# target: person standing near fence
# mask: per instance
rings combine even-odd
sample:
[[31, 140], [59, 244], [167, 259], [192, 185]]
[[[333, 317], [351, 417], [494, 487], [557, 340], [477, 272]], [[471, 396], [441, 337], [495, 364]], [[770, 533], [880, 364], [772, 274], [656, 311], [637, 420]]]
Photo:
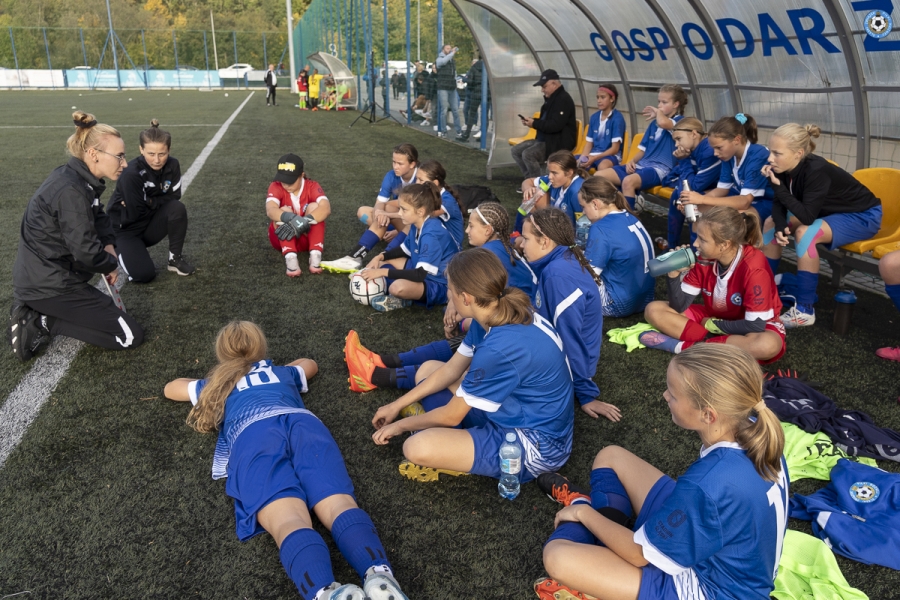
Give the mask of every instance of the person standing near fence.
[[116, 128], [98, 122], [93, 115], [78, 111], [72, 114], [76, 129], [66, 142], [70, 160], [52, 172], [29, 201], [22, 220], [18, 250], [13, 267], [13, 303], [10, 315], [9, 338], [14, 354], [21, 360], [27, 360], [41, 352], [55, 335], [65, 335], [103, 348], [120, 350], [138, 347], [144, 340], [144, 330], [131, 315], [119, 309], [112, 299], [88, 283], [96, 273], [105, 277], [110, 285], [115, 285], [118, 275], [114, 231], [99, 199], [105, 189], [105, 178], [115, 182], [127, 164], [124, 142]]
[[275, 64], [269, 64], [264, 79], [267, 89], [266, 102], [268, 107], [270, 104], [270, 97], [272, 106], [277, 106], [276, 99], [277, 76], [275, 70]]
[[446, 111], [451, 111], [457, 136], [462, 136], [461, 122], [459, 116], [459, 98], [457, 90], [455, 56], [460, 48], [445, 44], [435, 63], [437, 69], [436, 78], [438, 105], [438, 112], [437, 121], [439, 137], [444, 137], [446, 129]]

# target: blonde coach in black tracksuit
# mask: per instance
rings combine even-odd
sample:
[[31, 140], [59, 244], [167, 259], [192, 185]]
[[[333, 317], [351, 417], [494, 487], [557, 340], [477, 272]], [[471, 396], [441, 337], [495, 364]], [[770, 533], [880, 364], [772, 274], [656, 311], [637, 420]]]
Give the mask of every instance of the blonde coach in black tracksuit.
[[186, 208], [180, 200], [182, 192], [182, 179], [179, 161], [169, 155], [172, 135], [160, 129], [158, 121], [154, 119], [149, 129], [142, 131], [139, 138], [141, 155], [131, 161], [121, 175], [107, 209], [116, 237], [116, 248], [120, 264], [132, 282], [145, 283], [152, 281], [156, 275], [156, 269], [147, 249], [169, 237], [168, 270], [183, 276], [191, 275], [195, 269], [182, 255], [188, 222]]
[[10, 321], [10, 340], [17, 357], [25, 361], [41, 351], [53, 335], [64, 335], [109, 349], [128, 349], [140, 345], [144, 338], [143, 330], [133, 317], [117, 308], [112, 299], [88, 283], [96, 273], [105, 276], [112, 286], [118, 275], [115, 248], [115, 235], [99, 198], [105, 190], [104, 178], [116, 181], [126, 164], [123, 142], [119, 133], [109, 125], [98, 124], [93, 115], [78, 111], [73, 114], [77, 131], [68, 139], [67, 148], [72, 158], [49, 175], [28, 203], [23, 217], [17, 254], [13, 268], [13, 304]]

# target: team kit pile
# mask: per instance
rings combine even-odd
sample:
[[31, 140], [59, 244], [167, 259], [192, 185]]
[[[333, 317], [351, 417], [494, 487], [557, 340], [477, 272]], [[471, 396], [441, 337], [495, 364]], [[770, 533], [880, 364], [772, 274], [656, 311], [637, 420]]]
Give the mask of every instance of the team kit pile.
[[[875, 469], [873, 458], [897, 459], [900, 435], [837, 407], [787, 371], [765, 382], [760, 367], [784, 356], [786, 329], [813, 324], [818, 265], [815, 244], [841, 245], [875, 235], [881, 222], [881, 201], [844, 171], [812, 153], [818, 127], [785, 124], [761, 147], [752, 116], [740, 114], [719, 119], [707, 133], [697, 119], [683, 118], [687, 97], [678, 85], [662, 87], [637, 157], [621, 165], [625, 121], [615, 107], [616, 87], [602, 84], [587, 134], [588, 154], [555, 151], [547, 158], [547, 175], [523, 182], [523, 203], [514, 218], [493, 200], [471, 203], [446, 184], [447, 172], [438, 160], [420, 161], [414, 145], [397, 145], [374, 205], [360, 207], [356, 216], [368, 228], [342, 258], [323, 262], [325, 227], [332, 208], [320, 184], [306, 176], [302, 157], [288, 153], [278, 160], [265, 203], [270, 244], [282, 254], [287, 277], [336, 272], [348, 278], [352, 298], [379, 311], [443, 307], [444, 338], [398, 354], [373, 352], [350, 330], [344, 348], [352, 392], [394, 387], [404, 394], [373, 415], [374, 444], [404, 435], [401, 475], [424, 482], [465, 475], [493, 476], [507, 499], [531, 480], [563, 507], [542, 553], [547, 574], [533, 585], [539, 598], [767, 598], [772, 593], [802, 589], [810, 575], [798, 563], [800, 552], [821, 554], [821, 579], [851, 595], [830, 552], [820, 541], [787, 530], [788, 515], [814, 521], [813, 531], [838, 552], [857, 560], [899, 568], [900, 542], [888, 537], [880, 520], [898, 518], [878, 506], [900, 492], [898, 476]], [[319, 366], [307, 357], [279, 367], [268, 360], [265, 334], [253, 322], [233, 321], [220, 330], [215, 342], [217, 363], [203, 380], [177, 379], [165, 385], [166, 398], [192, 403], [186, 422], [199, 432], [219, 432], [211, 471], [234, 500], [238, 537], [243, 541], [266, 531], [275, 539], [283, 566], [304, 600], [405, 600], [373, 521], [358, 505], [340, 451], [327, 428], [301, 400]], [[187, 226], [178, 161], [169, 155], [172, 137], [155, 123], [140, 135], [141, 156], [127, 163], [120, 133], [79, 110], [68, 146], [72, 158], [48, 177], [26, 207], [15, 267], [9, 342], [23, 361], [40, 353], [54, 335], [68, 335], [111, 350], [142, 344], [143, 328], [113, 297], [120, 276], [140, 284], [157, 276], [147, 248], [169, 238], [168, 270], [187, 276], [195, 271], [182, 252]], [[676, 424], [700, 436], [700, 456], [676, 481], [621, 447], [609, 446], [598, 452], [585, 487], [556, 473], [571, 455], [576, 404], [588, 417], [621, 420], [620, 409], [601, 400], [595, 378], [605, 318], [642, 313], [647, 323], [607, 332], [611, 342], [672, 353], [664, 396]], [[674, 187], [668, 244], [674, 251], [655, 258], [654, 242], [634, 212], [634, 192], [667, 183]], [[327, 546], [312, 525], [312, 513], [328, 530], [362, 584], [335, 582]], [[796, 240], [799, 272], [790, 281], [774, 276], [789, 236]], [[789, 495], [789, 478], [833, 479], [830, 486], [808, 497]], [[668, 300], [654, 300], [654, 275], [667, 277]], [[99, 201], [107, 179], [116, 182], [107, 211]], [[88, 284], [96, 273], [103, 274], [110, 296]], [[693, 248], [679, 245], [686, 212]], [[886, 276], [887, 292], [900, 307], [899, 285]], [[886, 348], [879, 355], [898, 361], [900, 349]], [[848, 519], [818, 519], [825, 512], [843, 513]], [[864, 522], [866, 545], [854, 544]], [[810, 414], [824, 422], [810, 429]]]

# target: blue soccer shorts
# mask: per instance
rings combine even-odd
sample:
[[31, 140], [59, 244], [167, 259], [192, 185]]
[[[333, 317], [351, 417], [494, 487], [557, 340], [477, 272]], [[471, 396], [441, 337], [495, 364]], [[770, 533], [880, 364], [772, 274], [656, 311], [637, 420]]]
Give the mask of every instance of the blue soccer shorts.
[[226, 493], [234, 499], [237, 536], [242, 542], [265, 531], [256, 520], [260, 510], [275, 500], [288, 497], [299, 498], [311, 509], [322, 500], [336, 494], [354, 495], [354, 489], [337, 444], [324, 424], [312, 414], [293, 413], [266, 418], [251, 424], [239, 434], [232, 447], [227, 469]]

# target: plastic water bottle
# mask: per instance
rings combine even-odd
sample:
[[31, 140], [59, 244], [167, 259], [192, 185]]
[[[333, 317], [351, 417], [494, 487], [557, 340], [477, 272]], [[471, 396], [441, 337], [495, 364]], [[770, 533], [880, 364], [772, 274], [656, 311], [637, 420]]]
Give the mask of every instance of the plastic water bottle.
[[520, 491], [520, 483], [519, 476], [522, 466], [522, 449], [518, 441], [515, 433], [510, 432], [506, 434], [506, 441], [501, 445], [499, 453], [500, 461], [500, 466], [502, 474], [498, 484], [498, 490], [501, 497], [511, 500], [515, 499], [518, 495]]
[[855, 293], [851, 290], [841, 290], [835, 296], [835, 308], [833, 326], [833, 331], [838, 335], [847, 335], [849, 332], [853, 308], [857, 300]]
[[539, 179], [538, 186], [540, 193], [534, 193], [531, 198], [523, 202], [518, 209], [518, 211], [521, 215], [525, 216], [529, 214], [539, 199], [550, 190], [550, 184], [542, 179]]
[[584, 248], [586, 246], [590, 229], [592, 224], [588, 217], [584, 213], [576, 220], [576, 244], [580, 247]]
[[658, 277], [672, 271], [681, 269], [687, 267], [692, 267], [696, 261], [696, 253], [689, 247], [684, 247], [661, 255], [648, 261], [647, 265], [649, 272], [652, 277]]

